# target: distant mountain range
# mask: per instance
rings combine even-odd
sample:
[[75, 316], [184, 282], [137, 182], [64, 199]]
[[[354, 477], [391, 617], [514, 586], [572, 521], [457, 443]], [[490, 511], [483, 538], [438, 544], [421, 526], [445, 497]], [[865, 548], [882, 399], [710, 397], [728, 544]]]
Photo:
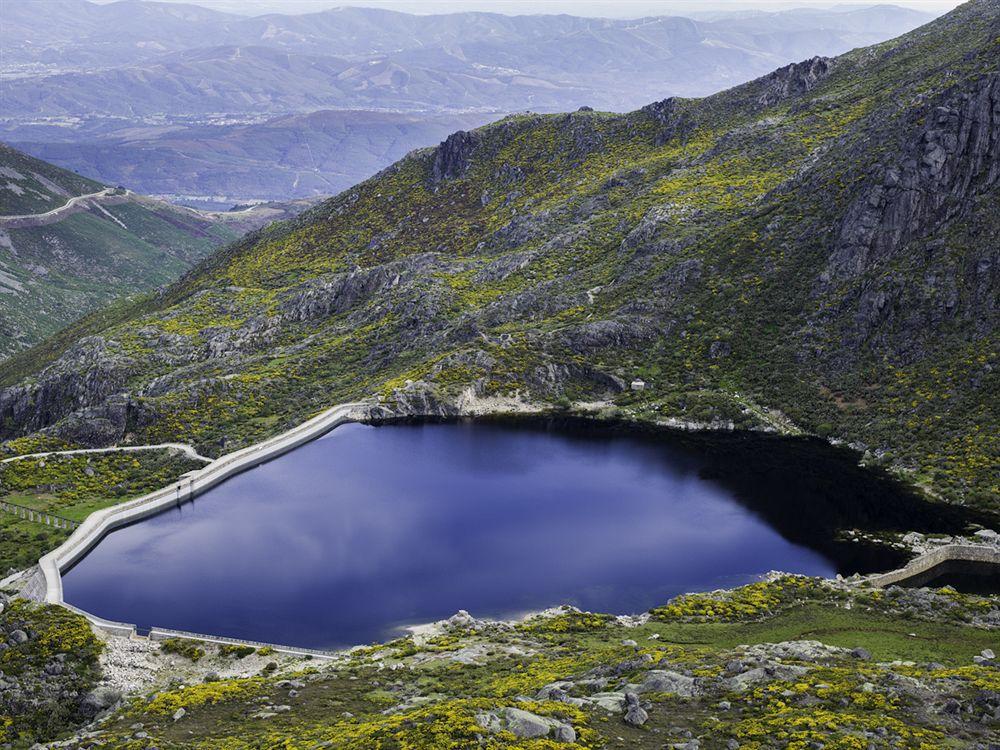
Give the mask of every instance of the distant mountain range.
[[424, 115], [362, 111], [319, 111], [307, 114], [280, 116], [261, 123], [188, 125], [165, 128], [134, 128], [102, 138], [80, 142], [19, 141], [16, 146], [45, 159], [95, 176], [106, 182], [128, 184], [145, 193], [171, 196], [183, 201], [224, 203], [227, 196], [248, 196], [271, 200], [337, 193], [363, 180], [418, 146], [435, 144], [454, 131], [483, 125], [492, 118], [483, 114], [451, 115]]
[[117, 297], [168, 284], [220, 245], [268, 222], [295, 215], [309, 203], [258, 206], [246, 211], [223, 213], [198, 212], [109, 186], [46, 163], [0, 144], [0, 359], [33, 344], [95, 308], [105, 305]]
[[[745, 81], [782, 65], [818, 54], [832, 55], [896, 36], [931, 19], [928, 14], [894, 6], [711, 15], [703, 19], [657, 17], [629, 20], [546, 15], [513, 16], [468, 12], [439, 15], [415, 15], [368, 8], [343, 8], [303, 15], [238, 16], [189, 5], [131, 1], [99, 5], [81, 0], [53, 0], [42, 3], [11, 3], [4, 7], [0, 137], [35, 155], [148, 192], [258, 199], [333, 192], [372, 174], [414, 147], [432, 145], [450, 131], [477, 125], [515, 111], [564, 111], [586, 106], [619, 112], [668, 95], [699, 96]], [[314, 154], [287, 154], [274, 146], [277, 132], [295, 149], [308, 144]], [[322, 110], [369, 110], [300, 118], [289, 117]]]
[[379, 108], [449, 110], [571, 109], [585, 104], [603, 109], [626, 109], [665, 95], [704, 95], [810, 55], [836, 53], [889, 38], [928, 21], [927, 14], [890, 5], [845, 10], [804, 10], [729, 16], [710, 21], [665, 17], [626, 20], [537, 15], [513, 16], [473, 12], [421, 16], [368, 8], [343, 8], [311, 14], [240, 17], [191, 6], [129, 1], [100, 6], [83, 0], [42, 3], [15, 3], [5, 10], [5, 72], [36, 73], [5, 82], [5, 111], [8, 118], [94, 115], [136, 117], [170, 114], [257, 112], [286, 113], [328, 108]]

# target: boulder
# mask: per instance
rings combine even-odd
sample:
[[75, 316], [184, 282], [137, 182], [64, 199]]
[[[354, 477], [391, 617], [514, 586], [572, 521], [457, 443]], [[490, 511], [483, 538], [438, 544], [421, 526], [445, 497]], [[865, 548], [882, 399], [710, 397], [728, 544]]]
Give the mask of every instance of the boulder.
[[637, 693], [652, 692], [661, 692], [670, 693], [685, 697], [691, 697], [697, 694], [698, 690], [694, 678], [675, 672], [667, 670], [652, 670], [647, 672], [642, 682], [636, 690]]
[[587, 700], [596, 706], [610, 712], [619, 713], [625, 709], [625, 694], [621, 692], [602, 692], [590, 696]]
[[19, 645], [27, 642], [29, 638], [26, 632], [20, 629], [16, 629], [10, 633], [8, 640], [11, 645]]
[[490, 733], [509, 732], [521, 739], [551, 738], [559, 742], [571, 743], [576, 741], [576, 732], [570, 725], [550, 717], [543, 717], [522, 709], [511, 707], [506, 707], [498, 711], [481, 713], [477, 717], [477, 723]]
[[93, 717], [117, 704], [121, 697], [121, 692], [114, 688], [106, 686], [100, 686], [85, 695], [81, 701], [80, 708], [83, 715], [88, 718], [93, 718]]
[[625, 723], [634, 726], [642, 726], [648, 719], [648, 714], [644, 708], [640, 705], [638, 695], [632, 691], [625, 693], [626, 712], [624, 718]]

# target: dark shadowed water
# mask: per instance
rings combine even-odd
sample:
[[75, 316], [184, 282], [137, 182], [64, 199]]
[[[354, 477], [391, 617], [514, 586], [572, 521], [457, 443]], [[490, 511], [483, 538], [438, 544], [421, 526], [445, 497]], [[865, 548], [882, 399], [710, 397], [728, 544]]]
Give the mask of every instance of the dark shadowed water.
[[958, 560], [952, 560], [939, 564], [921, 574], [900, 582], [899, 585], [909, 587], [939, 588], [949, 586], [966, 593], [985, 595], [993, 595], [1000, 594], [1000, 567], [995, 564]]
[[[877, 482], [857, 477], [852, 458], [830, 458], [830, 449], [813, 447], [829, 465], [808, 466], [783, 443], [732, 442], [720, 454], [717, 441], [691, 445], [673, 441], [476, 423], [376, 427], [350, 424], [271, 462], [233, 478], [187, 505], [113, 532], [64, 577], [68, 602], [106, 618], [139, 624], [312, 647], [329, 647], [383, 640], [404, 624], [433, 621], [465, 608], [478, 616], [506, 616], [564, 603], [595, 611], [639, 613], [681, 592], [727, 587], [749, 581], [773, 569], [820, 575], [891, 566], [883, 554], [831, 541], [830, 529], [844, 509], [831, 508], [845, 496], [879, 506], [885, 492]], [[766, 454], [775, 466], [758, 469], [754, 454]]]

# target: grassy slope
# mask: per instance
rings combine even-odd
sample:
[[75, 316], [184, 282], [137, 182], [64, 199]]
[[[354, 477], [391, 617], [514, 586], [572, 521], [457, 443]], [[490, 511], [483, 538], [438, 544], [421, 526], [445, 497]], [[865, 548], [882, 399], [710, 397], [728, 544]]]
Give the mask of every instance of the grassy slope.
[[[27, 459], [0, 465], [0, 499], [76, 521], [82, 521], [92, 512], [145, 494], [168, 484], [187, 472], [202, 467], [203, 463], [162, 451], [97, 454]], [[44, 554], [65, 540], [70, 532], [0, 512], [0, 577], [5, 577], [9, 572], [30, 567]], [[59, 446], [42, 446], [47, 450]]]
[[92, 193], [105, 189], [105, 185], [34, 158], [0, 143], [0, 167], [3, 186], [0, 190], [0, 215], [21, 215], [46, 212], [65, 204], [68, 197]]
[[[831, 75], [806, 94], [761, 102], [769, 84], [761, 80], [703, 100], [684, 100], [622, 116], [593, 113], [513, 117], [480, 130], [466, 170], [440, 181], [431, 177], [436, 152], [421, 152], [292, 222], [251, 236], [212, 257], [153, 306], [105, 330], [133, 389], [170, 372], [178, 386], [141, 404], [152, 417], [136, 439], [190, 438], [207, 449], [257, 440], [338, 400], [380, 392], [392, 402], [406, 379], [429, 381], [444, 400], [472, 383], [480, 395], [524, 394], [541, 401], [606, 398], [608, 377], [644, 376], [652, 386], [641, 395], [619, 394], [617, 404], [639, 419], [733, 420], [739, 427], [773, 422], [759, 406], [776, 407], [807, 431], [861, 442], [880, 460], [910, 470], [912, 480], [947, 498], [991, 505], [1000, 493], [996, 464], [999, 415], [996, 325], [982, 327], [966, 268], [984, 255], [983, 232], [1000, 213], [996, 190], [971, 198], [957, 218], [849, 277], [822, 282], [847, 207], [916, 141], [935, 103], [982, 82], [997, 60], [997, 4], [981, 0], [899, 40], [839, 57]], [[365, 294], [330, 314], [289, 320], [287, 310], [316, 279], [334, 281], [349, 270], [409, 269], [429, 258], [412, 279]], [[265, 320], [270, 338], [228, 355], [204, 356], [208, 342], [254, 330]], [[38, 369], [63, 348], [52, 343], [0, 371], [0, 383]], [[945, 292], [923, 289], [926, 278], [944, 278], [958, 290], [959, 312], [937, 321]], [[891, 312], [867, 328], [863, 317], [873, 290], [889, 298]], [[625, 331], [618, 340], [586, 339], [597, 321], [609, 321]], [[553, 382], [538, 382], [539, 367], [568, 370]], [[947, 243], [948, 254], [930, 254], [933, 243]]]
[[[57, 223], [35, 227], [10, 228], [2, 232], [0, 250], [0, 357], [10, 355], [53, 334], [83, 313], [109, 304], [115, 299], [169, 283], [218, 246], [238, 235], [223, 222], [208, 221], [161, 203], [131, 201], [68, 216]], [[69, 196], [97, 192], [106, 186], [0, 145], [0, 168], [5, 169], [4, 188], [0, 190], [0, 214], [42, 213], [64, 204]]]
[[[236, 657], [203, 643], [196, 663], [171, 655], [186, 684], [167, 686], [116, 711], [92, 738], [70, 747], [82, 747], [96, 739], [108, 748], [207, 748], [228, 750], [340, 748], [432, 750], [473, 747], [548, 750], [582, 748], [665, 748], [697, 738], [703, 750], [728, 747], [734, 739], [745, 750], [809, 747], [814, 741], [832, 749], [973, 747], [991, 737], [994, 720], [943, 708], [950, 699], [964, 706], [998, 686], [995, 666], [971, 666], [971, 658], [994, 642], [996, 633], [971, 623], [997, 608], [994, 600], [943, 593], [923, 596], [934, 604], [922, 615], [913, 615], [911, 593], [847, 592], [806, 579], [783, 579], [771, 584], [756, 584], [712, 600], [704, 595], [682, 598], [639, 627], [626, 627], [607, 616], [566, 613], [527, 621], [513, 628], [480, 623], [454, 626], [430, 637], [406, 638], [356, 651], [331, 665], [280, 658]], [[697, 677], [700, 694], [690, 698], [663, 692], [641, 694], [650, 718], [641, 728], [624, 723], [621, 712], [538, 697], [541, 687], [565, 679], [578, 684], [564, 687], [572, 697], [585, 697], [640, 682], [651, 667]], [[842, 651], [817, 660], [765, 660], [779, 671], [740, 693], [726, 679], [757, 664], [745, 645], [808, 639], [871, 652], [870, 662]], [[577, 733], [574, 743], [487, 733], [480, 713], [511, 705], [570, 723]], [[242, 673], [243, 678], [201, 681], [209, 672]], [[805, 667], [799, 675], [781, 674], [781, 664]], [[691, 614], [708, 604], [716, 608], [710, 616]], [[726, 603], [740, 603], [743, 613], [733, 616]], [[603, 677], [604, 685], [587, 685], [580, 679]]]

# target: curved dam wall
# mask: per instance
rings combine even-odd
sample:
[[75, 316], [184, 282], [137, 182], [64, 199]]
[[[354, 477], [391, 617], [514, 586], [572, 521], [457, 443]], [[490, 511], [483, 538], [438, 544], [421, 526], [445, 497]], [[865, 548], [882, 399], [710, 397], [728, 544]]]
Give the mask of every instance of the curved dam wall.
[[997, 565], [1000, 574], [1000, 550], [996, 547], [961, 544], [949, 544], [914, 558], [903, 568], [868, 577], [866, 582], [873, 586], [884, 587], [896, 584], [921, 575], [946, 562], [959, 561]]
[[[89, 619], [93, 625], [105, 631], [121, 635], [132, 635], [136, 629], [134, 625], [109, 621], [66, 604], [63, 598], [62, 573], [85, 555], [107, 534], [117, 528], [156, 514], [182, 503], [214, 487], [230, 477], [272, 459], [324, 434], [341, 424], [361, 420], [367, 405], [362, 403], [349, 403], [335, 406], [280, 435], [216, 459], [202, 469], [188, 473], [178, 481], [142, 497], [92, 513], [62, 545], [40, 558], [38, 566], [44, 579], [44, 602], [66, 606]], [[153, 629], [161, 637], [197, 637], [192, 634]], [[306, 650], [275, 646], [275, 648], [292, 653], [310, 653]], [[213, 636], [201, 638], [230, 642], [226, 639]]]

